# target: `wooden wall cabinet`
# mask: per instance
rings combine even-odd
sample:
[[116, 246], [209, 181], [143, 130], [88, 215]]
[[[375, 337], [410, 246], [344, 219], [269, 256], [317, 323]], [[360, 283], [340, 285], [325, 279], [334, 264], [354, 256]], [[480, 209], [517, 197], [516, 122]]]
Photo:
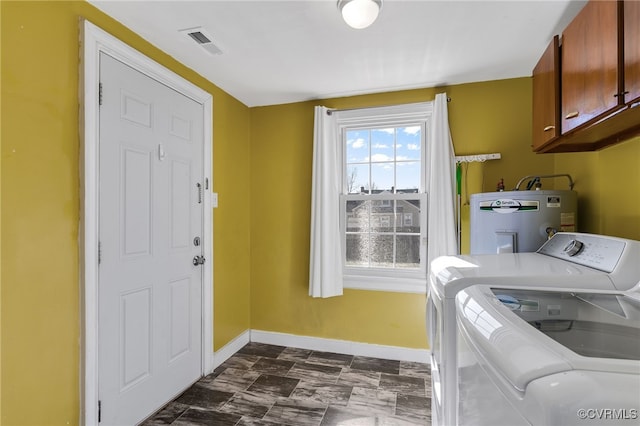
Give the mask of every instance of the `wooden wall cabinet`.
[[625, 97], [626, 104], [632, 104], [636, 102], [640, 102], [640, 2], [636, 1], [625, 1], [623, 5], [624, 25], [624, 83]]
[[562, 35], [561, 76], [562, 134], [566, 133], [587, 122], [608, 113], [623, 104], [620, 98], [619, 73], [622, 65], [619, 44], [618, 1], [590, 1], [567, 27]]
[[533, 103], [533, 132], [532, 147], [536, 151], [553, 141], [560, 135], [560, 79], [559, 56], [559, 36], [556, 35], [551, 42], [540, 59], [533, 71], [532, 89]]
[[[597, 150], [640, 134], [640, 2], [632, 0], [626, 1], [601, 1], [591, 0], [565, 29], [560, 42], [560, 63], [556, 62], [555, 68], [561, 68], [559, 89], [542, 83], [544, 73], [533, 71], [533, 150], [537, 152], [569, 152]], [[556, 136], [539, 136], [539, 123], [548, 121], [549, 107], [540, 105], [540, 99], [559, 96], [556, 104], [561, 114], [555, 130]], [[546, 56], [551, 54], [546, 51], [536, 69], [549, 60]], [[538, 90], [548, 90], [546, 94], [537, 93]]]

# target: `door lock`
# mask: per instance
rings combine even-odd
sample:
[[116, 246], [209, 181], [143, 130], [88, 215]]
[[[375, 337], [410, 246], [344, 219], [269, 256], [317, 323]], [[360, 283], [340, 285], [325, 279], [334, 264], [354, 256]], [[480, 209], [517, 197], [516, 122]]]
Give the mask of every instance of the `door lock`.
[[205, 259], [204, 256], [198, 256], [200, 255], [193, 257], [193, 265], [197, 266], [205, 263]]

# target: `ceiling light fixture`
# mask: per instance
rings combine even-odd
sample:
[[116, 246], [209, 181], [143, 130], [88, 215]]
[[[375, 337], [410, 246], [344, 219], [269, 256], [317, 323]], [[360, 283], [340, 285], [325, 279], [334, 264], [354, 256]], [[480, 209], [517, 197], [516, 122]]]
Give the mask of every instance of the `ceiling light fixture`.
[[351, 27], [357, 29], [362, 29], [371, 25], [376, 19], [382, 6], [382, 0], [338, 0], [337, 5], [345, 22]]

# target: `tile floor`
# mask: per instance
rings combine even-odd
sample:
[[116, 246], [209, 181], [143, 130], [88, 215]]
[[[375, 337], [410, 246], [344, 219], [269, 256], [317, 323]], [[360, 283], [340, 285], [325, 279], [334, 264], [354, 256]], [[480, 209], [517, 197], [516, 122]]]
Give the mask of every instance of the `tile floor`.
[[321, 426], [430, 425], [430, 407], [431, 385], [428, 365], [424, 364], [314, 351], [255, 343], [249, 343], [209, 375], [203, 378], [145, 422], [143, 426], [162, 425], [234, 425], [297, 426], [312, 425]]

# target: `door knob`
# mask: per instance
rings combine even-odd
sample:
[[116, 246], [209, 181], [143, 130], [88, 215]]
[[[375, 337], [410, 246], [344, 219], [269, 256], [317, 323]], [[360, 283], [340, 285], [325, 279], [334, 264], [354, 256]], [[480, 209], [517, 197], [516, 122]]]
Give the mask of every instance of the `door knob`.
[[198, 256], [200, 255], [193, 257], [193, 265], [197, 266], [205, 263], [205, 259], [204, 256]]

